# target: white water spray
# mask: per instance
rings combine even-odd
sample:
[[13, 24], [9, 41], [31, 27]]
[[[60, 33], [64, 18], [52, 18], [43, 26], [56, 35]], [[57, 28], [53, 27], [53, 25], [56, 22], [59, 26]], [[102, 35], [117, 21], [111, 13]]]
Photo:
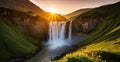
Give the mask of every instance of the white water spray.
[[68, 38], [70, 40], [71, 40], [72, 28], [72, 21], [70, 21], [69, 29]]
[[65, 38], [65, 28], [66, 22], [50, 22], [49, 27], [49, 41], [60, 40], [64, 40]]
[[[49, 25], [49, 39], [47, 44], [48, 44], [50, 49], [56, 49], [56, 48], [69, 45], [69, 41], [66, 40], [65, 35], [66, 22], [50, 22]], [[70, 25], [69, 29], [68, 38], [71, 39], [71, 22], [70, 24], [69, 27]]]

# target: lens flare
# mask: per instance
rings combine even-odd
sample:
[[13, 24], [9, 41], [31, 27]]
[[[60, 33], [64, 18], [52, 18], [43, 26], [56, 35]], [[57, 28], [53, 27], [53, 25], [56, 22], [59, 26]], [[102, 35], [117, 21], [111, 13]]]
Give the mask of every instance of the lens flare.
[[48, 12], [55, 13], [61, 13], [56, 9], [54, 8], [50, 8], [49, 7]]

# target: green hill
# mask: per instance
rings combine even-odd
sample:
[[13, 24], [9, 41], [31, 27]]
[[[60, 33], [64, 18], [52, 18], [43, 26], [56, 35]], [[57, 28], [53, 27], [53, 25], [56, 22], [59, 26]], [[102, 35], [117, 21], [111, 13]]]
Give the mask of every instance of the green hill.
[[55, 21], [67, 21], [67, 19], [59, 14], [54, 14], [54, 15], [50, 13], [43, 10], [31, 2], [32, 1], [26, 0], [11, 0], [13, 1], [7, 0], [1, 0], [0, 5], [0, 62], [5, 62], [9, 60], [10, 62], [11, 60], [18, 61], [16, 60], [20, 61], [24, 59], [26, 59], [30, 57], [34, 54], [43, 47], [41, 47], [42, 42], [47, 40], [48, 34], [48, 23], [50, 20], [50, 18]]
[[66, 15], [64, 16], [67, 18], [71, 20], [73, 20], [79, 16], [77, 15], [79, 15], [88, 11], [92, 9], [93, 8], [88, 8], [84, 9], [80, 9], [73, 12]]
[[[29, 0], [11, 0], [13, 1], [7, 0], [1, 0], [0, 5], [0, 7], [3, 7], [15, 10], [19, 11], [30, 12], [31, 12], [45, 19], [46, 20], [42, 20], [44, 21], [48, 20], [49, 21], [48, 17], [51, 16], [49, 12], [45, 11], [32, 2]], [[59, 21], [64, 20], [65, 20], [67, 19], [62, 16], [58, 14], [56, 14], [56, 20], [61, 20]]]
[[[37, 51], [41, 49], [43, 47], [40, 47], [43, 41], [47, 40], [48, 32], [48, 20], [45, 19], [37, 15], [32, 12], [28, 11], [21, 11], [8, 8], [2, 7], [0, 7], [0, 40], [1, 38], [0, 43], [0, 62], [5, 62], [9, 60], [10, 62], [11, 60], [18, 61], [16, 60], [20, 61], [30, 57], [34, 54], [38, 52]], [[59, 20], [58, 19], [60, 20], [63, 19], [67, 20], [65, 18], [58, 14], [53, 14], [57, 16], [55, 17], [59, 17], [55, 20]], [[50, 15], [50, 13], [47, 14]]]
[[[1, 11], [0, 16], [0, 62], [4, 62], [11, 58], [13, 59], [14, 56], [14, 58], [16, 57], [20, 58], [20, 57], [22, 58], [29, 57], [34, 54], [36, 53], [36, 51], [40, 49], [39, 46], [41, 44], [41, 40], [37, 39], [36, 37], [31, 35], [33, 33], [29, 31], [31, 30], [29, 29], [34, 29], [30, 26], [34, 26], [32, 25], [37, 24], [35, 22], [39, 21], [39, 17], [32, 13], [19, 11], [14, 10], [6, 8], [0, 7], [0, 13]], [[30, 19], [28, 20], [27, 21], [26, 23], [26, 18], [27, 19]], [[19, 19], [16, 19], [17, 18]], [[35, 21], [36, 20], [38, 21]]]
[[[88, 23], [87, 29], [86, 30], [90, 30], [90, 31], [86, 33], [88, 33], [88, 39], [86, 39], [86, 40], [79, 43], [78, 45], [78, 49], [75, 51], [71, 53], [67, 54], [62, 58], [60, 60], [54, 61], [57, 62], [119, 62], [120, 60], [120, 11], [119, 13], [120, 9], [120, 2], [117, 3], [108, 5], [106, 5], [93, 9], [90, 11], [84, 13], [75, 19], [73, 22], [74, 23], [79, 22], [73, 26], [77, 28], [77, 29], [82, 27], [84, 23]], [[80, 31], [74, 31], [77, 32], [83, 32], [85, 31], [81, 31], [85, 28], [80, 29], [82, 30]], [[92, 22], [90, 22], [94, 19], [96, 21]], [[92, 25], [92, 29], [91, 30], [90, 29]], [[97, 22], [96, 24], [94, 23]]]
[[34, 40], [29, 40], [28, 37], [27, 37], [24, 35], [23, 34], [21, 30], [22, 29], [20, 29], [12, 24], [10, 21], [4, 18], [0, 18], [0, 40], [1, 38], [0, 43], [0, 62], [3, 62], [7, 60], [8, 58], [13, 57], [25, 56], [26, 55], [35, 53], [35, 51], [36, 51], [38, 47], [31, 42], [36, 41]]

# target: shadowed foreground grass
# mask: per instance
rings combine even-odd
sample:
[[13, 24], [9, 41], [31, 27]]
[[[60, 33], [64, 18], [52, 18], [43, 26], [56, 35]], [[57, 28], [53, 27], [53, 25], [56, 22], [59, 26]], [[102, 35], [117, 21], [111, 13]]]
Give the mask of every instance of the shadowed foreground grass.
[[36, 40], [31, 40], [27, 39], [27, 37], [23, 35], [22, 30], [20, 29], [9, 21], [9, 20], [4, 19], [6, 18], [0, 18], [0, 62], [3, 62], [7, 60], [8, 58], [13, 57], [25, 56], [26, 55], [35, 53], [35, 52], [38, 47], [31, 43], [33, 42], [30, 41], [34, 41]]

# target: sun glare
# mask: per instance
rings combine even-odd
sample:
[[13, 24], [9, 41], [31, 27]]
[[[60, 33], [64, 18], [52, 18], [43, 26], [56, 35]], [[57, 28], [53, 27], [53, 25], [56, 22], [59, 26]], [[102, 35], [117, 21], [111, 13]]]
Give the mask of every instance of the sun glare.
[[54, 8], [50, 8], [49, 7], [48, 12], [55, 13], [61, 13], [56, 9]]

